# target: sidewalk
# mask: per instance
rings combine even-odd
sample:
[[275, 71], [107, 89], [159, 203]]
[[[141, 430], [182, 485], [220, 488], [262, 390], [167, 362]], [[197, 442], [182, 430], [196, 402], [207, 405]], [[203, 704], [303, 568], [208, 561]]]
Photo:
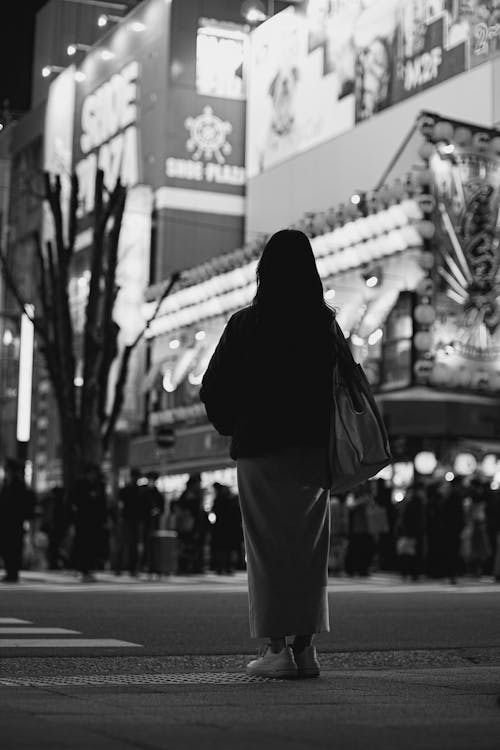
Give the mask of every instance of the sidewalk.
[[[147, 588], [195, 589], [200, 588], [245, 591], [247, 587], [247, 571], [238, 571], [233, 575], [218, 575], [212, 572], [194, 575], [172, 575], [164, 576], [143, 574], [133, 577], [125, 573], [118, 575], [108, 571], [100, 571], [95, 574], [96, 579], [95, 583], [81, 583], [79, 574], [73, 571], [45, 571], [21, 571], [21, 587], [42, 585], [66, 588], [72, 587], [85, 588], [141, 589]], [[418, 592], [422, 593], [436, 591], [478, 593], [500, 590], [500, 584], [492, 577], [484, 576], [478, 579], [466, 578], [459, 579], [457, 585], [451, 585], [445, 580], [441, 581], [422, 579], [417, 582], [405, 582], [395, 573], [377, 572], [366, 578], [360, 578], [344, 576], [329, 577], [328, 590], [379, 593], [384, 591], [396, 593]], [[5, 588], [15, 588], [19, 585], [5, 585]]]
[[471, 666], [462, 668], [326, 670], [318, 680], [271, 681], [248, 678], [243, 674], [220, 672], [122, 676], [109, 675], [99, 680], [42, 680], [32, 686], [14, 682], [1, 688], [0, 723], [2, 727], [2, 741], [9, 750], [38, 750], [42, 747], [60, 750], [124, 750], [131, 748], [190, 750], [201, 747], [205, 750], [333, 750], [401, 750], [498, 750], [500, 734], [500, 709], [498, 703], [500, 672], [498, 667]]

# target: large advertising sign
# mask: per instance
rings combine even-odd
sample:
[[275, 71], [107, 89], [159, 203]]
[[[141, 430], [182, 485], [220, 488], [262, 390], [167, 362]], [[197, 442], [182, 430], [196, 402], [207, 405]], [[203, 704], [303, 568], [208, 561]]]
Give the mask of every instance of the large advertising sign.
[[167, 5], [161, 0], [149, 0], [134, 11], [133, 19], [118, 25], [105, 39], [102, 44], [89, 51], [81, 62], [75, 100], [73, 158], [73, 165], [79, 180], [81, 219], [91, 213], [94, 205], [94, 185], [97, 168], [103, 169], [105, 187], [112, 191], [118, 178], [129, 187], [139, 184], [147, 184], [155, 189], [161, 186], [163, 179], [161, 166], [165, 140], [165, 124], [167, 73], [167, 51], [166, 30], [168, 26]]
[[252, 35], [250, 58], [247, 133], [247, 171], [251, 177], [294, 155], [346, 131], [380, 111], [467, 70], [495, 56], [500, 48], [500, 8], [489, 0], [310, 0], [302, 10], [288, 8], [256, 29]]

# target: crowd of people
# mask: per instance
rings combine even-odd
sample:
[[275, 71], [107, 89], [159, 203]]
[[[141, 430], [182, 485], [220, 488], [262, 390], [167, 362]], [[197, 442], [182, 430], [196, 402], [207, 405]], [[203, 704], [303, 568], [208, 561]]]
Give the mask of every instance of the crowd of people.
[[492, 576], [500, 583], [500, 489], [491, 489], [490, 483], [475, 477], [467, 480], [457, 477], [450, 481], [416, 481], [407, 488], [402, 501], [393, 503], [391, 488], [381, 479], [369, 481], [343, 496], [333, 496], [330, 501], [331, 527], [329, 568], [332, 575], [369, 576], [374, 570], [398, 571], [404, 580], [418, 581], [421, 577], [446, 580], [453, 585], [460, 576]]
[[[5, 572], [3, 581], [17, 582], [21, 566], [76, 570], [86, 582], [94, 580], [96, 571], [109, 570], [134, 576], [159, 572], [153, 553], [153, 538], [160, 529], [168, 530], [176, 541], [174, 573], [181, 575], [200, 574], [209, 571], [227, 575], [246, 568], [241, 515], [237, 494], [229, 487], [215, 481], [211, 488], [209, 505], [199, 473], [190, 475], [182, 492], [168, 502], [157, 487], [158, 474], [133, 468], [128, 482], [111, 498], [99, 467], [88, 463], [79, 479], [68, 502], [62, 487], [56, 486], [38, 500], [24, 482], [22, 464], [9, 458], [4, 468], [5, 475], [0, 491], [0, 554]], [[422, 578], [442, 579], [454, 584], [460, 576], [490, 576], [500, 582], [500, 491], [478, 477], [465, 480], [457, 477], [450, 481], [418, 481], [408, 487], [401, 502], [394, 503], [390, 486], [382, 479], [368, 481], [346, 495], [332, 495], [330, 499], [331, 526], [329, 564], [329, 575], [367, 576], [376, 571], [398, 572], [404, 580], [416, 581]]]
[[131, 468], [129, 481], [112, 495], [107, 491], [104, 477], [99, 467], [90, 463], [86, 465], [68, 498], [61, 486], [55, 486], [43, 497], [37, 498], [24, 482], [22, 464], [8, 459], [5, 468], [5, 476], [0, 492], [0, 559], [3, 563], [6, 582], [17, 582], [22, 567], [47, 568], [51, 570], [76, 570], [84, 582], [93, 582], [97, 571], [109, 570], [118, 575], [125, 573], [135, 577], [144, 574], [164, 573], [155, 555], [155, 533], [167, 529], [175, 540], [175, 567], [171, 572], [184, 575], [202, 573], [211, 570], [219, 574], [230, 574], [245, 567], [242, 526], [238, 497], [228, 486], [215, 482], [211, 490], [211, 501], [207, 510], [206, 495], [199, 472], [189, 476], [184, 491], [168, 502], [157, 487], [158, 474], [154, 472], [143, 473], [138, 468]]

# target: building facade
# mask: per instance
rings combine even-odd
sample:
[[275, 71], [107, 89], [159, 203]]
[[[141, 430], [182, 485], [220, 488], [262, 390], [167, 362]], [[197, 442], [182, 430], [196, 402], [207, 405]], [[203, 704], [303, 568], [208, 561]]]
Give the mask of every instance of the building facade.
[[154, 435], [141, 437], [133, 447], [134, 460], [163, 467], [167, 486], [174, 488], [189, 471], [230, 470], [227, 442], [208, 425], [196, 392], [205, 367], [230, 313], [252, 301], [256, 262], [267, 234], [287, 226], [299, 227], [310, 235], [328, 300], [334, 305], [356, 358], [362, 363], [376, 391], [390, 434], [396, 461], [390, 473], [396, 491], [427, 470], [419, 457], [432, 454], [442, 474], [481, 466], [498, 481], [500, 366], [498, 342], [498, 136], [499, 108], [497, 79], [499, 74], [496, 41], [489, 32], [496, 20], [487, 3], [478, 2], [465, 11], [460, 3], [372, 2], [366, 11], [359, 2], [310, 1], [299, 8], [288, 8], [252, 32], [249, 51], [246, 150], [247, 186], [246, 242], [243, 248], [191, 269], [182, 288], [166, 301], [151, 333], [152, 361], [145, 385], [150, 392], [148, 421], [151, 434], [161, 425], [170, 425], [177, 434], [177, 443], [166, 452], [155, 447]]
[[[472, 455], [476, 463], [500, 454], [497, 443], [500, 364], [497, 339], [498, 240], [496, 235], [498, 182], [499, 64], [495, 18], [488, 2], [408, 1], [308, 0], [290, 5], [252, 31], [242, 21], [239, 4], [229, 0], [144, 0], [97, 36], [83, 38], [83, 25], [56, 43], [89, 42], [63, 71], [33, 89], [43, 115], [39, 123], [40, 163], [49, 172], [78, 175], [80, 187], [78, 250], [70, 288], [76, 329], [85, 303], [95, 170], [100, 166], [110, 189], [118, 177], [129, 186], [121, 248], [121, 296], [116, 310], [124, 343], [152, 313], [172, 272], [182, 270], [182, 280], [162, 306], [134, 362], [120, 431], [129, 445], [118, 465], [160, 470], [164, 489], [175, 492], [190, 471], [203, 471], [205, 481], [235, 482], [227, 442], [208, 423], [198, 397], [200, 380], [229, 315], [252, 300], [255, 288], [255, 267], [267, 235], [282, 227], [297, 226], [310, 235], [328, 300], [337, 309], [340, 323], [375, 388], [388, 425], [396, 460], [392, 478], [396, 487], [408, 482], [415, 470], [414, 456], [430, 452], [451, 472], [458, 454]], [[58, 480], [58, 457], [50, 419], [44, 440], [31, 448], [39, 489]], [[173, 429], [176, 441], [170, 449], [159, 448], [155, 434], [161, 429]], [[35, 66], [57, 62], [47, 60], [40, 39]], [[42, 426], [47, 423], [45, 412], [34, 417]], [[73, 4], [52, 0], [50, 7]], [[42, 215], [37, 222], [49, 231]]]

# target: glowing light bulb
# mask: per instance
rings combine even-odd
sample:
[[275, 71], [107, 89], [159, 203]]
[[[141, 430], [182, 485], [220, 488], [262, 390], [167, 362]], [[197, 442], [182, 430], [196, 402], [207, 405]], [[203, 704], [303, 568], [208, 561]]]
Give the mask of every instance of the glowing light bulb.
[[375, 344], [382, 338], [383, 334], [383, 330], [380, 328], [378, 328], [369, 335], [368, 339], [368, 343], [369, 345], [373, 345]]
[[351, 339], [352, 343], [356, 346], [363, 346], [365, 342], [363, 338], [356, 334], [351, 334]]

